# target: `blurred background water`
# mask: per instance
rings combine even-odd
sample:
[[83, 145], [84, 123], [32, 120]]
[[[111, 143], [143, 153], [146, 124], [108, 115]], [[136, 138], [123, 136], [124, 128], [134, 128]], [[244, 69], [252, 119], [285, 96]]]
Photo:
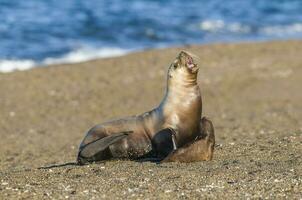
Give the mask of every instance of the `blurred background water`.
[[0, 71], [7, 72], [17, 69], [26, 69], [38, 65], [43, 65], [59, 63], [72, 63], [97, 58], [122, 55], [128, 52], [150, 48], [158, 48], [186, 44], [195, 44], [219, 42], [231, 42], [285, 39], [302, 39], [302, 1], [298, 0], [194, 0], [187, 1], [179, 0], [54, 0], [0, 0]]

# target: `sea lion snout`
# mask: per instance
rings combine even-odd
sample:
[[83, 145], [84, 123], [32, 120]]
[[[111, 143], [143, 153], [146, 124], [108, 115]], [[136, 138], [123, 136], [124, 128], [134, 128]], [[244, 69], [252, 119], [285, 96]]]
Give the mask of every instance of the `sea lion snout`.
[[195, 73], [198, 71], [198, 66], [196, 62], [194, 61], [193, 56], [191, 53], [185, 51], [181, 51], [178, 56], [179, 62], [180, 62], [182, 66], [183, 65], [188, 68], [190, 72]]

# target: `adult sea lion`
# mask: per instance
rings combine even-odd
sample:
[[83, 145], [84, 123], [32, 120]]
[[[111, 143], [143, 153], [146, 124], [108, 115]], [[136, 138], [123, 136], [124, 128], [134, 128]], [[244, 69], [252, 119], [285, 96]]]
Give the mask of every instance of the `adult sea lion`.
[[[206, 145], [200, 153], [212, 155], [214, 148], [207, 148], [212, 145], [211, 141], [200, 143], [201, 140], [206, 140], [205, 133], [203, 126], [204, 121], [201, 120], [202, 104], [200, 89], [197, 83], [198, 66], [189, 53], [181, 51], [174, 61], [173, 61], [168, 70], [167, 87], [165, 95], [162, 101], [158, 107], [148, 112], [139, 115], [103, 123], [96, 126], [89, 130], [79, 147], [77, 162], [81, 164], [113, 158], [126, 158], [131, 159], [150, 158], [152, 157], [161, 160], [169, 155], [170, 157], [175, 153], [179, 155], [177, 148], [181, 148], [188, 143], [194, 143], [194, 139], [200, 138], [195, 144]], [[185, 148], [181, 150], [184, 151], [191, 148]], [[214, 131], [212, 135], [214, 138]]]

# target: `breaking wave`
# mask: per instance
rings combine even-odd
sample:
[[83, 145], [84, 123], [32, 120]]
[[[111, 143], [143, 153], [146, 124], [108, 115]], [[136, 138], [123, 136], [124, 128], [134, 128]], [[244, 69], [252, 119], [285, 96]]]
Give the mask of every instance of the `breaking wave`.
[[27, 59], [8, 59], [0, 60], [0, 72], [6, 73], [11, 72], [18, 70], [20, 71], [29, 69], [38, 66], [43, 66], [47, 65], [60, 64], [75, 63], [84, 62], [90, 60], [101, 58], [115, 57], [124, 55], [130, 52], [131, 50], [127, 50], [125, 49], [112, 47], [104, 48], [97, 49], [97, 48], [86, 47], [84, 48], [77, 49], [57, 58], [46, 58], [43, 60], [39, 62], [33, 60]]
[[211, 33], [220, 33], [225, 32], [239, 34], [247, 34], [251, 33], [256, 34], [270, 36], [281, 36], [279, 37], [288, 36], [286, 37], [297, 35], [302, 33], [302, 23], [295, 23], [283, 25], [272, 25], [255, 27], [251, 25], [244, 24], [237, 22], [226, 22], [222, 20], [203, 20], [199, 25], [200, 29], [203, 31]]
[[237, 22], [230, 23], [226, 23], [222, 20], [205, 20], [200, 23], [200, 29], [207, 32], [219, 32], [226, 31], [236, 33], [247, 33], [251, 32], [251, 27], [241, 24]]
[[0, 72], [6, 73], [11, 72], [17, 70], [27, 70], [36, 66], [36, 62], [32, 60], [0, 60]]

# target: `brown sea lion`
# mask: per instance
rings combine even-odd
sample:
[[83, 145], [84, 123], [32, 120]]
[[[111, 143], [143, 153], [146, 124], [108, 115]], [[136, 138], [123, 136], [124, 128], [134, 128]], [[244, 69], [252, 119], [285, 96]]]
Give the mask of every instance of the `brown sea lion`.
[[[173, 62], [168, 69], [167, 87], [165, 95], [162, 101], [158, 107], [150, 111], [137, 116], [134, 116], [108, 122], [98, 125], [89, 130], [79, 147], [77, 162], [81, 164], [113, 158], [121, 158], [136, 159], [152, 157], [162, 160], [174, 150], [182, 147], [186, 144], [192, 142], [195, 138], [203, 136], [203, 124], [201, 120], [202, 105], [200, 89], [197, 83], [197, 79], [198, 67], [190, 54], [182, 50]], [[202, 145], [212, 145], [206, 142]], [[207, 146], [203, 149], [209, 149]]]

